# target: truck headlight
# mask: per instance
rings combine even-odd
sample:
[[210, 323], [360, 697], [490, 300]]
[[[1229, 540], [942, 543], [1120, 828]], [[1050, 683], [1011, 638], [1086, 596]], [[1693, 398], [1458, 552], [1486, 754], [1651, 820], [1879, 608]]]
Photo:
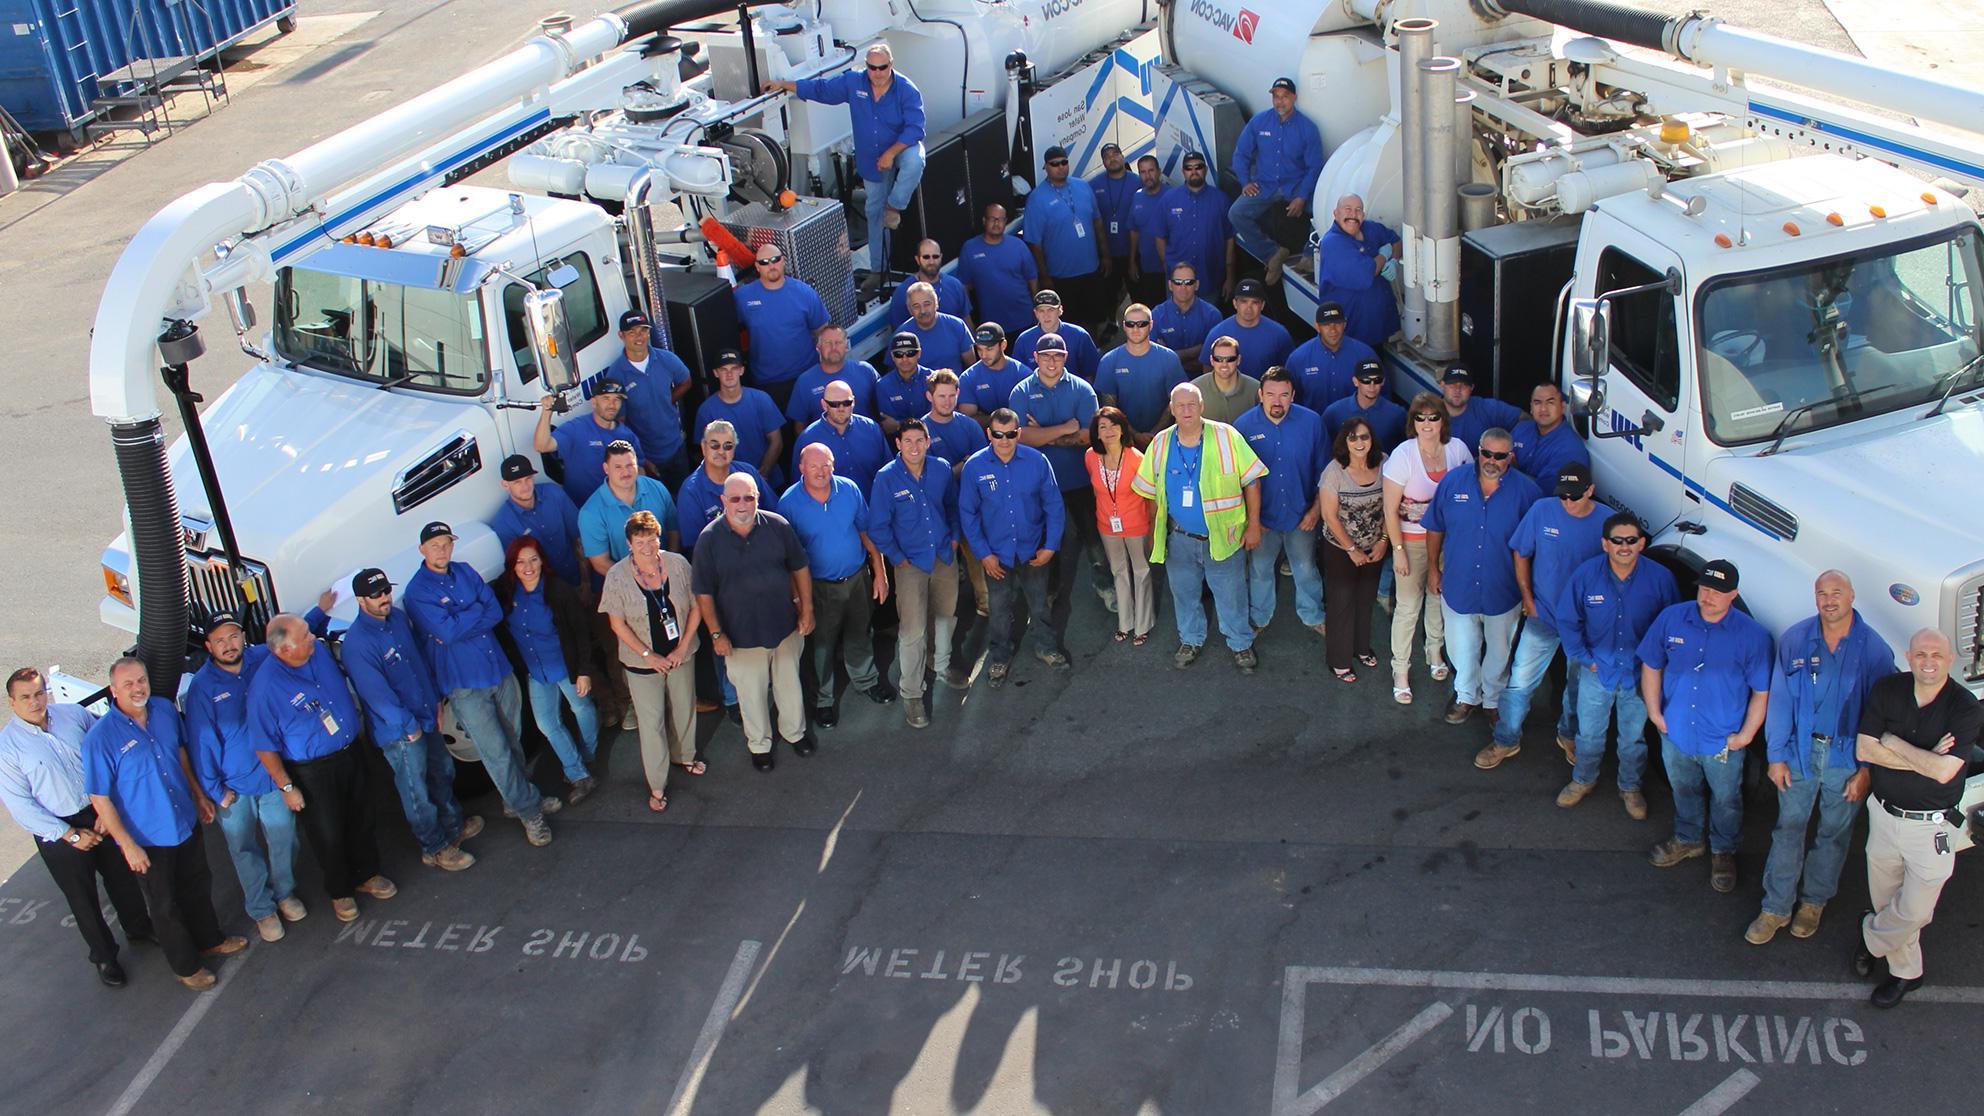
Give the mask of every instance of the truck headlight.
[[101, 567], [106, 593], [127, 607], [134, 607], [129, 578], [125, 573], [105, 563]]

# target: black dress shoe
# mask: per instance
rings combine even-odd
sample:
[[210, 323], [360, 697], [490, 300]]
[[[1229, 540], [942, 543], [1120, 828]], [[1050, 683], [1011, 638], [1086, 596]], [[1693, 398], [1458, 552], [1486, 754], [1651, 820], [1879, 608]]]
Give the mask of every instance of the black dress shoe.
[[742, 722], [740, 705], [732, 703], [726, 706], [725, 712], [728, 719], [733, 723], [741, 726]]
[[1899, 1004], [1907, 993], [1921, 986], [1924, 978], [1901, 978], [1890, 976], [1876, 987], [1870, 997], [1870, 1001], [1873, 1006], [1884, 1009], [1891, 1008]]
[[884, 679], [879, 681], [864, 692], [869, 699], [877, 704], [886, 705], [895, 701], [899, 695], [897, 689]]
[[835, 707], [830, 706], [815, 709], [813, 713], [813, 723], [818, 727], [824, 729], [834, 728], [838, 722], [838, 714]]
[[770, 750], [765, 753], [751, 753], [751, 760], [754, 768], [762, 773], [773, 769], [775, 760], [774, 755]]
[[127, 932], [125, 936], [128, 943], [139, 943], [157, 945], [157, 939], [154, 933], [149, 930], [138, 932]]
[[95, 965], [100, 982], [109, 987], [116, 988], [123, 987], [126, 983], [126, 974], [116, 960]]
[[[1851, 964], [1852, 971], [1861, 978], [1869, 978], [1873, 973], [1877, 960], [1866, 947], [1864, 937], [1860, 929], [1856, 927]], [[1867, 914], [1874, 913], [1868, 910]]]
[[808, 732], [801, 740], [791, 743], [791, 747], [794, 753], [801, 757], [811, 756], [816, 751], [816, 744], [812, 735]]

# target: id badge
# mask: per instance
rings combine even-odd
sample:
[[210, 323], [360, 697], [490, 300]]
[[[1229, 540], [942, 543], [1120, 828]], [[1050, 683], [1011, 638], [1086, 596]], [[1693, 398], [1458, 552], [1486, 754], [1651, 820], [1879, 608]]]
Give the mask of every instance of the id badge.
[[328, 709], [319, 708], [318, 717], [326, 732], [333, 737], [339, 733], [339, 725], [335, 718]]
[[1119, 234], [1119, 222], [1115, 220], [1111, 220], [1108, 228], [1110, 236], [1114, 236]]
[[1194, 508], [1196, 492], [1191, 488], [1184, 488], [1181, 493], [1181, 506], [1185, 508]]
[[1087, 230], [1085, 226], [1082, 222], [1078, 221], [1073, 226], [1077, 239], [1085, 239]]
[[1122, 534], [1124, 530], [1124, 526], [1123, 521], [1119, 515], [1111, 515], [1108, 520], [1110, 531], [1114, 534]]
[[680, 636], [679, 628], [676, 619], [672, 614], [664, 615], [664, 634], [671, 640], [679, 640]]

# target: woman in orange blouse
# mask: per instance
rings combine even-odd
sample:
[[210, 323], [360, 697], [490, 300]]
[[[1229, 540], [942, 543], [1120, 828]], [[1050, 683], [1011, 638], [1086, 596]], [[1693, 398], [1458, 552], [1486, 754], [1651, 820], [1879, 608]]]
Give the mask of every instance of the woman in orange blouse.
[[1123, 411], [1113, 406], [1099, 407], [1090, 425], [1091, 447], [1084, 456], [1095, 495], [1097, 526], [1114, 578], [1118, 627], [1113, 640], [1119, 643], [1131, 638], [1137, 647], [1147, 643], [1154, 623], [1156, 607], [1148, 561], [1151, 527], [1151, 503], [1132, 491], [1131, 482], [1140, 468], [1143, 454], [1134, 445], [1135, 433]]

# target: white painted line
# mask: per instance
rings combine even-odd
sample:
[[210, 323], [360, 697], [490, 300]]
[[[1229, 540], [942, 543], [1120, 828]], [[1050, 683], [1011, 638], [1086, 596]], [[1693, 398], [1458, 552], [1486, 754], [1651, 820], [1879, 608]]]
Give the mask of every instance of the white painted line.
[[[1332, 1102], [1453, 1014], [1453, 1008], [1437, 1000], [1391, 1034], [1331, 1074], [1319, 1084], [1298, 1097], [1284, 1100], [1283, 1085], [1288, 1082], [1288, 1091], [1292, 1092], [1296, 1069], [1278, 1063], [1274, 1116], [1311, 1116]], [[1289, 1055], [1290, 1029], [1284, 1016], [1282, 1052], [1284, 1059]], [[1299, 1063], [1301, 1028], [1293, 1028], [1295, 1060]], [[1284, 1007], [1288, 1003], [1284, 990]]]
[[1733, 1106], [1758, 1085], [1762, 1081], [1757, 1075], [1746, 1069], [1738, 1069], [1735, 1073], [1682, 1112], [1680, 1116], [1719, 1116]]
[[709, 1063], [741, 997], [746, 981], [762, 947], [759, 941], [745, 939], [740, 944], [694, 1046], [688, 1063], [664, 1111], [669, 1116], [685, 1112], [689, 1103], [694, 1099]]
[[106, 1116], [126, 1116], [130, 1113], [213, 1006], [247, 958], [243, 956], [234, 963], [221, 966], [217, 984], [212, 990], [199, 993], [172, 1029], [109, 1110]]
[[[1866, 999], [1872, 988], [1869, 984], [1846, 982], [1757, 981], [1565, 976], [1546, 974], [1495, 973], [1425, 970], [1297, 966], [1288, 968], [1285, 979], [1290, 982], [1437, 989], [1686, 996], [1691, 997], [1754, 998], [1833, 1001]], [[1911, 1000], [1966, 1005], [1984, 1005], [1984, 988], [1928, 985], [1910, 994]]]

